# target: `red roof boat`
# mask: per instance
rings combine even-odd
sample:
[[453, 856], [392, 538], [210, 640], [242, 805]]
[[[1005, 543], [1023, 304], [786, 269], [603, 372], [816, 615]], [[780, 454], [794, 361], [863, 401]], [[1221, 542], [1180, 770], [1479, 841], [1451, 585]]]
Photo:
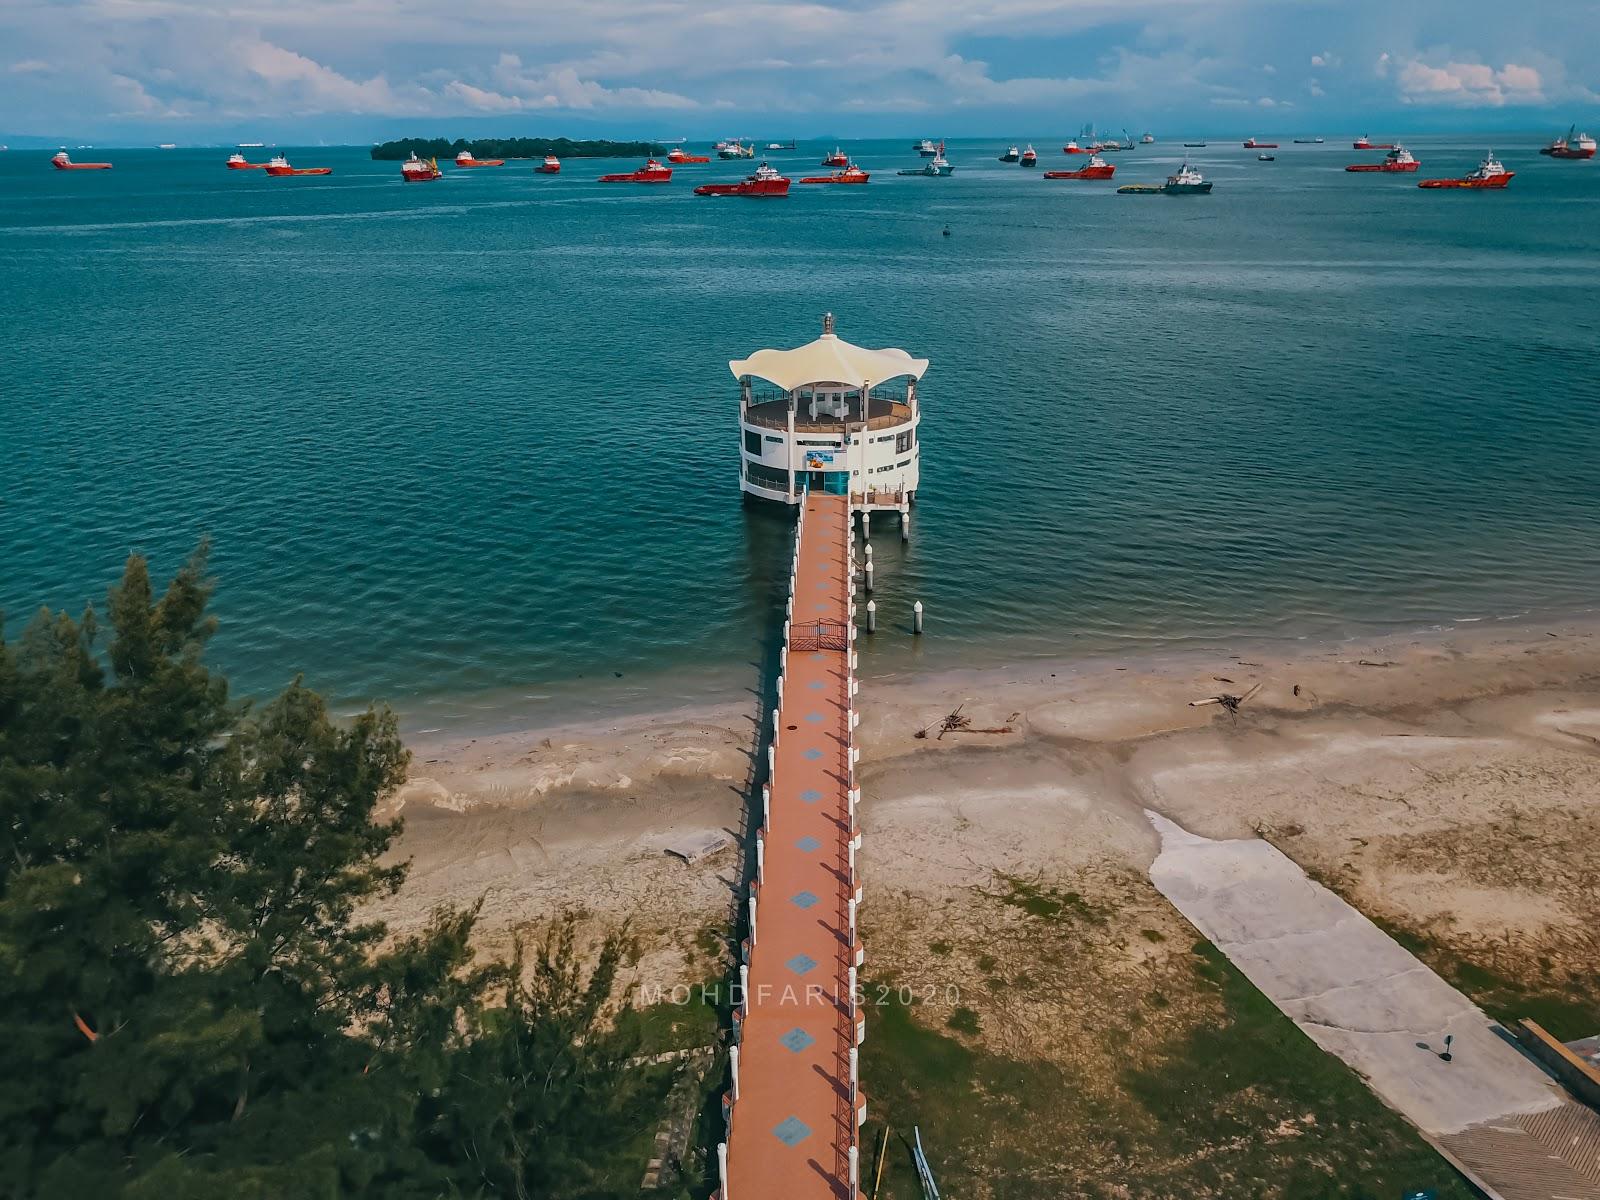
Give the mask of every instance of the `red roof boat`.
[[1376, 149], [1389, 150], [1394, 148], [1394, 144], [1386, 143], [1372, 143], [1367, 136], [1364, 135], [1353, 142], [1353, 148], [1359, 150], [1372, 150]]
[[1393, 173], [1398, 172], [1415, 172], [1419, 166], [1419, 162], [1404, 147], [1397, 144], [1388, 153], [1382, 162], [1346, 165], [1345, 171], [1354, 173], [1369, 172]]
[[711, 161], [710, 156], [691, 155], [684, 151], [681, 146], [675, 146], [667, 153], [667, 162], [674, 165], [695, 164], [705, 164]]
[[1540, 154], [1560, 159], [1581, 160], [1595, 157], [1597, 145], [1596, 139], [1587, 133], [1578, 133], [1574, 124], [1564, 137], [1559, 137], [1549, 145], [1540, 149]]
[[415, 182], [436, 180], [443, 175], [435, 159], [423, 160], [413, 152], [409, 158], [402, 164], [402, 179], [407, 182]]
[[313, 176], [328, 175], [332, 174], [332, 168], [327, 167], [305, 168], [293, 168], [283, 154], [273, 156], [264, 169], [269, 176]]
[[599, 182], [616, 183], [665, 183], [671, 181], [672, 170], [651, 157], [645, 166], [632, 172], [607, 174], [599, 177]]
[[457, 154], [454, 163], [459, 168], [495, 167], [504, 165], [505, 159], [493, 159], [477, 160], [469, 149], [464, 149]]
[[842, 170], [826, 176], [803, 177], [798, 181], [802, 184], [864, 184], [869, 181], [870, 175], [854, 164], [849, 164]]
[[235, 152], [226, 160], [226, 169], [235, 170], [265, 169], [266, 163], [250, 163], [242, 153]]
[[1273, 149], [1278, 148], [1278, 143], [1269, 143], [1258, 141], [1254, 136], [1242, 142], [1243, 148], [1250, 149]]
[[1417, 182], [1420, 188], [1500, 189], [1506, 187], [1515, 173], [1506, 170], [1491, 152], [1475, 170], [1463, 178], [1427, 179]]
[[559, 174], [561, 171], [561, 164], [559, 159], [553, 155], [547, 155], [542, 164], [534, 169], [536, 173], [551, 174]]
[[1042, 178], [1049, 179], [1077, 179], [1081, 180], [1110, 179], [1114, 177], [1116, 167], [1095, 153], [1084, 167], [1076, 170], [1064, 171], [1046, 171]]
[[746, 179], [737, 183], [715, 183], [698, 186], [694, 189], [695, 195], [718, 196], [780, 197], [787, 196], [791, 181], [766, 163], [762, 163], [753, 174]]
[[832, 153], [825, 156], [820, 165], [828, 167], [844, 168], [850, 166], [848, 156], [837, 146]]
[[59, 170], [107, 170], [112, 169], [112, 163], [72, 163], [66, 151], [61, 151], [52, 157], [51, 162], [53, 167]]

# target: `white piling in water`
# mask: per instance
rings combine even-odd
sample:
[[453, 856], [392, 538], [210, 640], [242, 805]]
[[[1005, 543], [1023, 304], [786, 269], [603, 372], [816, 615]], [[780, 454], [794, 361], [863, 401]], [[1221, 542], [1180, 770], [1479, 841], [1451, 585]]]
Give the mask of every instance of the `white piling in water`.
[[864, 584], [866, 593], [871, 594], [874, 590], [874, 570], [872, 558], [868, 557], [865, 563], [864, 572]]
[[915, 602], [913, 609], [913, 632], [916, 636], [924, 633], [924, 609], [921, 600]]
[[728, 1147], [726, 1142], [718, 1143], [717, 1154], [720, 1187], [719, 1192], [719, 1200], [729, 1200], [729, 1196], [727, 1180], [727, 1169]]
[[900, 529], [903, 542], [909, 542], [911, 533], [911, 517], [909, 503], [902, 502], [900, 509]]

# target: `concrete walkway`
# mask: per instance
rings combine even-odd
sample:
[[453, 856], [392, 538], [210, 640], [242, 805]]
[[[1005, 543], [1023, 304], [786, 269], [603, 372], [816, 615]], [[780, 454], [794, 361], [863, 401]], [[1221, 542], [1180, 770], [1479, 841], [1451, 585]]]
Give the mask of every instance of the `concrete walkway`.
[[[1147, 814], [1162, 838], [1162, 850], [1149, 872], [1157, 888], [1307, 1035], [1355, 1069], [1381, 1098], [1411, 1121], [1436, 1147], [1490, 1194], [1509, 1200], [1600, 1200], [1600, 1116], [1569, 1101], [1565, 1093], [1478, 1008], [1342, 899], [1308, 878], [1296, 864], [1267, 842], [1255, 839], [1214, 841], [1193, 835], [1156, 813]], [[1453, 1035], [1450, 1062], [1440, 1057], [1446, 1035]]]

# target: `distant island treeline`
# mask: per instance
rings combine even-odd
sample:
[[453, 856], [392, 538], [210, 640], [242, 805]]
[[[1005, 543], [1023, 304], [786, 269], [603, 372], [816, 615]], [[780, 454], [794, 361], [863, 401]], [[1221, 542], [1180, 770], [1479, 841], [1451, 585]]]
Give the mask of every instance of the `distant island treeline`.
[[607, 158], [656, 156], [664, 152], [656, 143], [640, 141], [583, 140], [516, 137], [512, 138], [447, 139], [443, 138], [409, 138], [386, 142], [373, 146], [370, 157], [375, 160], [405, 160], [413, 153], [422, 158], [451, 158], [462, 150], [469, 150], [475, 158], [539, 158], [553, 154], [560, 158], [577, 157]]

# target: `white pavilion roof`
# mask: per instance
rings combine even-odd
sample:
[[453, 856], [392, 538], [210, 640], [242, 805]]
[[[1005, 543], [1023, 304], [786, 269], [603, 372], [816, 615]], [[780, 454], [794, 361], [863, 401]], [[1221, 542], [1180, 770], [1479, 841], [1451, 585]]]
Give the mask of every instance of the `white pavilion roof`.
[[730, 361], [729, 367], [735, 377], [753, 376], [766, 380], [787, 391], [810, 384], [835, 383], [853, 387], [866, 384], [869, 388], [890, 379], [907, 375], [920, 379], [929, 366], [929, 360], [914, 358], [905, 351], [893, 348], [869, 349], [844, 341], [829, 331], [811, 343], [789, 350], [762, 349], [744, 359]]

